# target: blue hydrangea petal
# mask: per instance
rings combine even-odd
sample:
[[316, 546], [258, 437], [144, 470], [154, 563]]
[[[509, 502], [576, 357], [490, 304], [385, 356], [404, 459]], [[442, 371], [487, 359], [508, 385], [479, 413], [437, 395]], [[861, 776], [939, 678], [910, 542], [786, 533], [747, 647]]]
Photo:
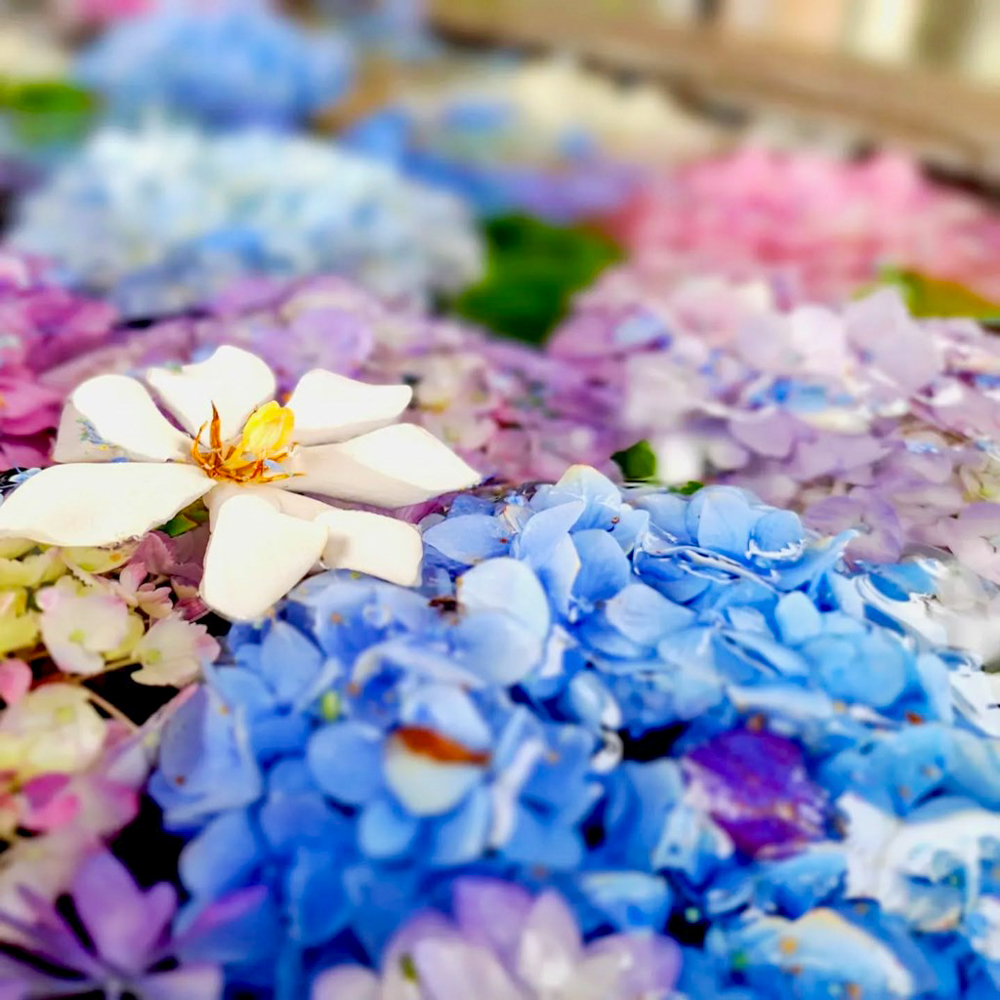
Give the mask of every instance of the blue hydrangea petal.
[[699, 545], [739, 559], [747, 556], [752, 531], [760, 516], [743, 497], [737, 494], [714, 489], [704, 489], [698, 494], [704, 496], [698, 517], [697, 540]]
[[551, 619], [547, 600], [538, 579], [527, 565], [511, 558], [499, 558], [480, 564], [462, 575], [456, 584], [459, 601], [468, 611], [504, 611], [541, 639], [548, 633]]
[[489, 559], [506, 555], [511, 541], [508, 527], [496, 517], [483, 514], [469, 514], [444, 519], [426, 530], [424, 534], [425, 543], [433, 547], [450, 559], [460, 564], [470, 566]]
[[342, 855], [325, 850], [300, 849], [296, 854], [292, 864], [285, 874], [285, 892], [290, 923], [289, 933], [293, 940], [307, 946], [330, 940], [345, 926], [353, 910], [342, 880]]
[[580, 557], [581, 567], [572, 587], [574, 596], [591, 604], [611, 598], [628, 584], [631, 576], [631, 568], [628, 558], [608, 532], [594, 529], [579, 532], [573, 535], [573, 542]]
[[310, 684], [321, 667], [322, 656], [317, 648], [299, 631], [286, 622], [276, 621], [271, 626], [260, 647], [260, 669], [279, 702], [286, 705], [294, 702], [304, 688]]
[[838, 846], [818, 845], [796, 856], [764, 865], [759, 876], [754, 880], [754, 903], [766, 912], [776, 912], [787, 917], [798, 917], [811, 909], [834, 900], [843, 889], [847, 873], [847, 861], [844, 851]]
[[593, 671], [581, 671], [573, 676], [566, 687], [566, 703], [570, 717], [576, 718], [594, 730], [604, 729], [617, 730], [621, 728], [623, 721], [621, 707], [601, 676]]
[[261, 843], [247, 812], [243, 810], [227, 812], [210, 821], [200, 833], [183, 848], [179, 862], [179, 873], [185, 888], [196, 898], [215, 899], [224, 893], [247, 883], [261, 865], [264, 857]]
[[580, 572], [582, 563], [572, 537], [567, 534], [561, 538], [543, 565], [537, 568], [538, 577], [544, 588], [554, 612], [564, 617], [569, 616], [574, 585]]
[[298, 752], [312, 729], [308, 719], [298, 714], [277, 713], [255, 720], [250, 727], [250, 741], [258, 761], [264, 764], [284, 754]]
[[542, 656], [544, 648], [544, 638], [530, 632], [508, 614], [500, 612], [481, 612], [459, 620], [452, 634], [453, 652], [456, 659], [484, 682], [505, 686], [513, 685], [522, 679], [535, 668]]
[[554, 871], [571, 871], [579, 867], [583, 858], [584, 846], [578, 833], [566, 827], [550, 823], [546, 819], [519, 805], [516, 810], [513, 827], [510, 835], [498, 849], [506, 859], [528, 865], [539, 865]]
[[687, 565], [662, 557], [663, 546], [661, 542], [651, 536], [646, 537], [633, 557], [635, 570], [639, 578], [676, 603], [689, 604], [705, 594], [712, 587], [712, 580], [706, 575], [695, 575]]
[[807, 648], [810, 657], [817, 666], [818, 675], [825, 689], [832, 697], [871, 705], [877, 708], [885, 708], [891, 705], [901, 696], [907, 685], [907, 655], [900, 645], [875, 635], [864, 636], [859, 644], [834, 637], [819, 637], [810, 641]]
[[584, 930], [610, 925], [618, 929], [629, 930], [640, 928], [659, 929], [666, 923], [672, 901], [672, 892], [665, 878], [637, 871], [584, 872], [575, 879], [575, 887], [582, 896], [582, 923]]
[[473, 862], [482, 855], [486, 848], [493, 818], [492, 800], [487, 790], [481, 787], [473, 790], [456, 812], [443, 818], [434, 825], [429, 862], [437, 866], [456, 866]]
[[420, 821], [399, 807], [393, 800], [386, 796], [381, 796], [369, 802], [364, 808], [358, 822], [358, 846], [366, 856], [381, 860], [400, 858], [410, 851], [420, 830]]
[[204, 904], [194, 900], [179, 911], [174, 926], [177, 956], [185, 962], [207, 962], [239, 967], [242, 973], [249, 961], [269, 973], [282, 938], [282, 928], [278, 905], [269, 886], [255, 885], [238, 891], [217, 903]]
[[818, 634], [823, 626], [823, 618], [813, 602], [803, 592], [795, 591], [785, 595], [779, 600], [775, 609], [775, 617], [782, 640], [789, 645], [799, 645], [805, 640]]
[[636, 582], [625, 587], [607, 601], [604, 611], [608, 621], [624, 635], [643, 646], [654, 646], [667, 635], [687, 627], [694, 622], [695, 616], [692, 611], [665, 598], [652, 588]]
[[535, 510], [545, 510], [551, 507], [579, 500], [584, 500], [585, 508], [574, 526], [577, 531], [589, 529], [610, 530], [616, 522], [623, 501], [618, 487], [606, 477], [591, 467], [578, 465], [570, 468], [554, 486], [543, 486], [538, 489], [531, 501], [531, 507]]
[[582, 499], [563, 503], [537, 512], [526, 523], [514, 540], [511, 549], [511, 554], [524, 561], [537, 571], [547, 564], [554, 554], [557, 547], [578, 521], [586, 509], [586, 503]]
[[666, 536], [672, 544], [690, 544], [696, 539], [688, 529], [687, 516], [689, 501], [684, 497], [671, 493], [656, 493], [643, 496], [638, 502], [640, 507], [649, 513], [651, 524]]
[[779, 510], [770, 510], [763, 514], [752, 527], [751, 540], [757, 551], [773, 558], [782, 556], [787, 557], [798, 555], [805, 537], [805, 532], [798, 515], [791, 511]]
[[171, 828], [182, 828], [226, 809], [238, 809], [257, 800], [263, 792], [262, 775], [250, 747], [249, 738], [240, 714], [231, 712], [212, 689], [200, 688], [174, 714], [162, 737], [160, 748], [160, 766], [150, 787], [151, 793], [164, 811], [164, 823]]
[[636, 509], [623, 505], [620, 511], [618, 523], [614, 526], [611, 532], [612, 536], [626, 554], [631, 554], [640, 538], [645, 535], [649, 528], [650, 516], [648, 510]]
[[335, 800], [348, 805], [362, 805], [373, 797], [381, 787], [381, 767], [383, 736], [379, 730], [364, 723], [346, 720], [323, 727], [316, 731], [309, 740], [307, 747], [307, 761], [316, 784]]

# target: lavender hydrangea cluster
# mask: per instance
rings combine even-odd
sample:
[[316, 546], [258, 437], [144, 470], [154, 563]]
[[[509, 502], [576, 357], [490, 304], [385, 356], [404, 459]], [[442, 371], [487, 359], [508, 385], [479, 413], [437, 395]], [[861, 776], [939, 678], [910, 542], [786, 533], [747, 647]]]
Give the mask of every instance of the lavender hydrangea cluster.
[[288, 127], [341, 100], [353, 77], [353, 57], [348, 41], [331, 32], [306, 32], [276, 12], [267, 0], [216, 0], [210, 4], [178, 2], [154, 5], [147, 12], [117, 22], [82, 54], [75, 71], [79, 80], [102, 96], [115, 116], [134, 119], [152, 111], [173, 112], [216, 128], [256, 124]]
[[448, 443], [485, 475], [513, 483], [557, 478], [571, 463], [584, 462], [611, 471], [610, 455], [625, 443], [615, 429], [612, 397], [590, 382], [587, 374], [519, 344], [492, 340], [471, 327], [388, 306], [346, 279], [324, 276], [292, 282], [254, 278], [232, 285], [210, 303], [201, 316], [168, 321], [119, 337], [104, 349], [92, 351], [59, 372], [59, 387], [67, 392], [88, 377], [109, 371], [136, 372], [151, 364], [198, 360], [222, 344], [238, 345], [265, 359], [277, 375], [280, 391], [291, 391], [301, 374], [315, 367], [377, 383], [408, 383], [414, 387], [414, 401], [406, 416]]
[[884, 290], [836, 309], [805, 305], [784, 313], [772, 306], [764, 286], [735, 286], [712, 280], [690, 282], [675, 288], [651, 288], [639, 272], [624, 268], [581, 297], [577, 311], [557, 333], [549, 349], [554, 356], [582, 366], [620, 394], [623, 421], [635, 438], [647, 437], [659, 455], [660, 474], [669, 482], [708, 477], [749, 487], [768, 501], [801, 510], [808, 525], [823, 531], [858, 530], [848, 552], [854, 559], [889, 563], [916, 545], [951, 551], [963, 566], [993, 584], [1000, 583], [998, 480], [1000, 345], [987, 332], [968, 320], [914, 321], [895, 290]]
[[10, 238], [15, 247], [54, 259], [70, 283], [108, 294], [126, 317], [149, 318], [178, 312], [205, 301], [234, 279], [251, 273], [293, 278], [327, 271], [349, 275], [368, 288], [395, 302], [422, 303], [434, 294], [458, 290], [480, 276], [483, 251], [469, 211], [455, 198], [401, 178], [390, 166], [366, 161], [328, 144], [304, 137], [279, 137], [265, 131], [243, 130], [211, 136], [176, 128], [150, 126], [136, 132], [107, 127], [25, 204]]
[[[622, 490], [592, 469], [576, 466], [555, 485], [460, 494], [447, 513], [426, 519], [424, 584], [414, 591], [343, 573], [322, 574], [302, 585], [263, 623], [236, 626], [227, 638], [229, 654], [167, 725], [152, 789], [168, 828], [186, 836], [179, 872], [189, 899], [175, 926], [175, 939], [230, 892], [256, 893], [257, 903], [179, 952], [186, 961], [223, 963], [229, 985], [278, 997], [377, 999], [405, 986], [419, 1000], [457, 1000], [473, 979], [488, 1000], [592, 996], [745, 1000], [842, 997], [940, 998], [994, 987], [1000, 784], [996, 743], [982, 734], [954, 679], [977, 668], [963, 656], [925, 642], [889, 616], [930, 586], [922, 566], [905, 564], [853, 576], [842, 561], [850, 532], [831, 538], [807, 533], [794, 513], [767, 506], [734, 487], [706, 487], [689, 496], [662, 490]], [[604, 980], [604, 994], [573, 992], [584, 969], [635, 977]], [[683, 945], [679, 980], [675, 958], [663, 933]]]

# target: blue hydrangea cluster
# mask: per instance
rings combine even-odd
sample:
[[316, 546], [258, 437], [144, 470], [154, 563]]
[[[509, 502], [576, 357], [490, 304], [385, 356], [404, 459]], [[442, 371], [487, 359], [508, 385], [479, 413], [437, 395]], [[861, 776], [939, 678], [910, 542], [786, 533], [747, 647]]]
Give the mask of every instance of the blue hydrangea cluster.
[[179, 114], [213, 128], [252, 125], [291, 127], [344, 97], [353, 79], [353, 54], [347, 40], [332, 32], [307, 32], [276, 12], [266, 0], [226, 0], [222, 2], [154, 4], [146, 14], [120, 20], [87, 49], [78, 62], [75, 74], [82, 83], [102, 95], [115, 117], [131, 120], [153, 110]]
[[291, 278], [327, 272], [349, 276], [370, 291], [398, 304], [424, 303], [437, 293], [455, 292], [480, 277], [483, 250], [470, 213], [458, 199], [407, 180], [385, 164], [368, 161], [313, 138], [274, 135], [264, 129], [247, 129], [211, 136], [192, 130], [152, 126], [136, 131], [110, 127], [100, 130], [76, 157], [26, 200], [10, 239], [19, 249], [57, 261], [70, 283], [109, 295], [126, 318], [150, 318], [181, 311], [207, 301], [237, 278], [255, 274]]
[[427, 23], [427, 0], [369, 0], [362, 2], [355, 0], [316, 0], [315, 6], [327, 16], [333, 19], [361, 44], [387, 51], [394, 56], [407, 59], [420, 58], [434, 53], [439, 45], [432, 36]]
[[227, 638], [231, 662], [217, 666], [167, 726], [152, 790], [167, 828], [187, 836], [179, 871], [190, 898], [177, 933], [228, 891], [253, 886], [260, 905], [202, 935], [187, 958], [225, 961], [232, 985], [280, 997], [305, 997], [316, 973], [343, 962], [377, 963], [388, 938], [413, 913], [443, 900], [456, 877], [486, 874], [563, 892], [588, 935], [654, 927], [685, 945], [678, 996], [702, 1000], [1000, 997], [1000, 746], [979, 730], [952, 692], [954, 680], [977, 669], [958, 653], [932, 646], [900, 624], [913, 605], [932, 600], [930, 576], [916, 563], [851, 574], [840, 557], [851, 535], [822, 539], [805, 532], [795, 514], [766, 506], [734, 487], [705, 487], [690, 496], [648, 488], [624, 491], [592, 469], [576, 466], [557, 483], [499, 494], [474, 490], [425, 522], [425, 580], [412, 590], [345, 573], [327, 573], [305, 582], [263, 623], [236, 626]]
[[612, 213], [623, 206], [636, 189], [642, 173], [634, 167], [609, 161], [599, 150], [596, 140], [579, 129], [548, 141], [554, 145], [547, 165], [519, 162], [510, 148], [513, 139], [528, 128], [516, 106], [495, 99], [468, 97], [427, 112], [397, 104], [373, 113], [352, 127], [344, 137], [345, 144], [363, 154], [388, 161], [408, 175], [428, 184], [455, 192], [485, 217], [523, 211], [553, 223], [565, 224]]

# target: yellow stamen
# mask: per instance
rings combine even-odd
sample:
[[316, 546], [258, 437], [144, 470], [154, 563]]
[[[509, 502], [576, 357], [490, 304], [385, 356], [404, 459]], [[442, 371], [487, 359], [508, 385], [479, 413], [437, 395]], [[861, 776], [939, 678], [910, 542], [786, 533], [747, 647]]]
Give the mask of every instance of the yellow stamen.
[[[224, 445], [221, 439], [221, 422], [214, 404], [211, 419], [200, 428], [191, 448], [192, 459], [210, 478], [240, 484], [262, 484], [288, 478], [286, 473], [269, 474], [269, 467], [286, 459], [291, 444], [294, 421], [293, 412], [272, 401], [253, 413], [247, 421], [238, 442]], [[209, 440], [207, 447], [201, 439], [207, 428]]]
[[294, 423], [294, 414], [274, 400], [257, 409], [247, 420], [242, 433], [241, 449], [244, 453], [266, 458], [286, 450], [290, 442]]

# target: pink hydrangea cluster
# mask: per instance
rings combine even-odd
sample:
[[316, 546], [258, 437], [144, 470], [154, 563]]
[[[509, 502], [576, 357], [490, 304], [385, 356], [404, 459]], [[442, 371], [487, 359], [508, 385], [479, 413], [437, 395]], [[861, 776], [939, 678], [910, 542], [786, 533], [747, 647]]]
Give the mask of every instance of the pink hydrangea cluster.
[[152, 362], [196, 360], [223, 343], [244, 347], [266, 360], [278, 376], [280, 389], [288, 392], [302, 373], [318, 367], [377, 383], [406, 382], [414, 386], [414, 401], [407, 418], [428, 428], [487, 476], [510, 482], [557, 479], [570, 464], [584, 462], [611, 471], [610, 455], [622, 444], [612, 418], [615, 397], [590, 381], [589, 374], [520, 344], [493, 340], [468, 326], [387, 307], [364, 290], [339, 277], [319, 277], [289, 283], [259, 278], [240, 282], [214, 302], [205, 316], [170, 321], [127, 335], [59, 370], [59, 385], [65, 392], [94, 373], [134, 370]]
[[63, 400], [56, 373], [62, 365], [102, 344], [110, 335], [117, 316], [108, 304], [74, 294], [47, 281], [44, 263], [9, 252], [0, 252], [0, 461], [3, 467], [47, 465], [52, 434], [57, 424]]
[[125, 18], [139, 15], [157, 6], [154, 0], [50, 0], [55, 15], [61, 22], [73, 27], [96, 27]]
[[964, 285], [990, 300], [1000, 298], [1000, 277], [995, 264], [1000, 251], [1000, 217], [979, 201], [934, 184], [922, 175], [916, 163], [900, 155], [884, 154], [853, 163], [812, 152], [784, 153], [748, 148], [729, 155], [690, 164], [651, 183], [616, 222], [616, 233], [635, 254], [636, 265], [664, 281], [700, 273], [722, 275], [734, 280], [768, 279], [784, 302], [841, 301], [877, 277], [883, 267], [905, 268]]
[[855, 526], [860, 533], [848, 550], [857, 560], [894, 561], [913, 544], [949, 549], [965, 566], [1000, 584], [1000, 358], [1000, 341], [969, 320], [917, 321], [910, 316], [896, 290], [886, 289], [837, 309], [813, 305], [783, 311], [772, 305], [766, 285], [728, 285], [718, 280], [693, 281], [657, 294], [624, 268], [584, 295], [549, 347], [552, 356], [583, 369], [621, 399], [621, 422], [632, 439], [647, 438], [658, 455], [660, 475], [671, 482], [708, 479], [749, 487], [770, 503], [802, 510], [809, 526], [832, 532]]

